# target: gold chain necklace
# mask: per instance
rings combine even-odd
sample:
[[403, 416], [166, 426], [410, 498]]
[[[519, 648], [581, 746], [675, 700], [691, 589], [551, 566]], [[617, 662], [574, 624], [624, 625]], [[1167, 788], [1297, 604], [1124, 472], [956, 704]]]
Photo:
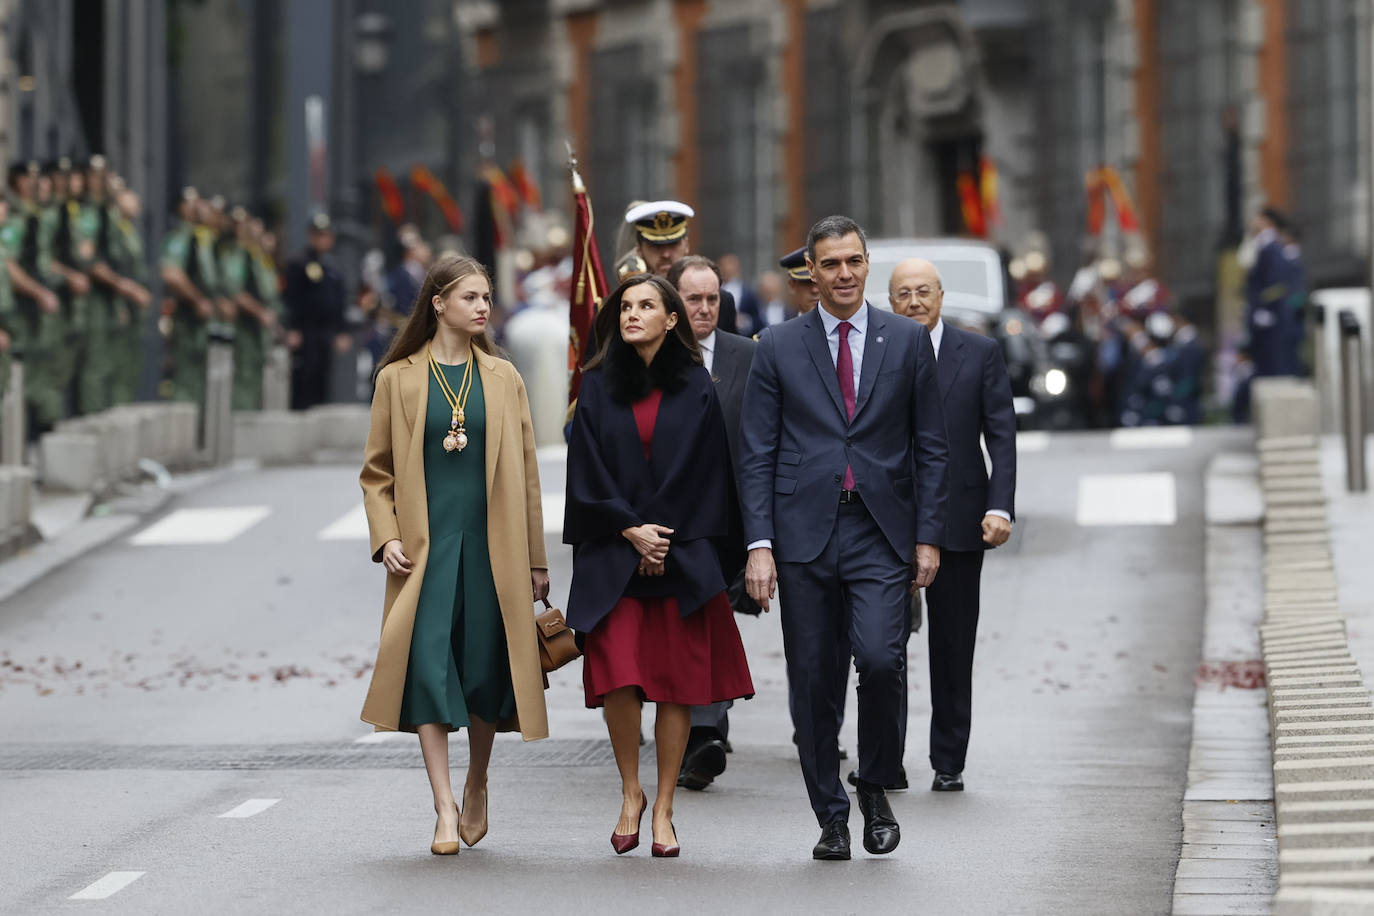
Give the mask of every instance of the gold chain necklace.
[[452, 410], [451, 428], [442, 443], [446, 452], [461, 451], [468, 445], [468, 438], [464, 428], [465, 418], [465, 406], [472, 386], [474, 354], [470, 348], [459, 393], [455, 395], [432, 352], [432, 344], [427, 348], [428, 360], [431, 370]]

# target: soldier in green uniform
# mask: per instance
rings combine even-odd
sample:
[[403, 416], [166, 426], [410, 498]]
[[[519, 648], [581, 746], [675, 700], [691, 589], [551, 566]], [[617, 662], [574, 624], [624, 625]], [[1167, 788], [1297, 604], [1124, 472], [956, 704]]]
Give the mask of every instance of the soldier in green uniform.
[[61, 344], [56, 348], [53, 359], [66, 415], [80, 414], [79, 393], [76, 388], [78, 369], [84, 357], [84, 337], [91, 284], [87, 272], [94, 253], [93, 241], [82, 233], [80, 194], [84, 187], [84, 175], [72, 171], [70, 159], [63, 158], [49, 165], [46, 171], [52, 182], [52, 199], [43, 206], [40, 215], [40, 246], [50, 254], [50, 271], [54, 278], [61, 305]]
[[263, 293], [260, 260], [261, 253], [254, 235], [252, 222], [243, 208], [235, 208], [230, 216], [235, 236], [222, 248], [221, 260], [225, 290], [231, 296], [237, 311], [234, 326], [234, 359], [233, 406], [234, 410], [257, 410], [262, 408], [263, 368], [270, 334], [276, 324], [276, 316], [269, 306]]
[[42, 183], [38, 163], [31, 162], [10, 167], [9, 184], [13, 199], [12, 211], [0, 229], [0, 238], [7, 264], [7, 274], [16, 295], [14, 317], [10, 329], [12, 353], [25, 363], [25, 401], [28, 433], [31, 441], [50, 429], [61, 418], [63, 403], [54, 355], [62, 347], [62, 324], [60, 316], [60, 299], [47, 284], [56, 282], [49, 275], [50, 257], [43, 244], [38, 196]]
[[110, 197], [104, 157], [96, 156], [91, 159], [86, 175], [88, 195], [81, 212], [82, 234], [92, 240], [94, 250], [89, 272], [93, 282], [88, 304], [84, 333], [85, 355], [78, 383], [83, 413], [91, 413], [106, 409], [116, 403], [117, 388], [127, 347], [125, 340], [133, 323], [133, 307], [146, 306], [150, 300], [149, 292], [130, 276], [129, 254], [119, 224], [121, 217]]
[[[13, 358], [13, 345], [20, 331], [16, 309], [16, 301], [11, 281], [8, 256], [4, 256], [6, 263], [5, 269], [0, 271], [0, 398], [4, 395], [8, 389]], [[0, 227], [8, 220], [8, 201], [0, 197]]]
[[146, 285], [147, 267], [144, 241], [139, 226], [141, 214], [141, 201], [137, 193], [123, 185], [116, 175], [111, 177], [111, 188], [116, 206], [116, 246], [121, 258], [120, 271], [138, 291], [136, 295], [126, 295], [120, 300], [113, 349], [118, 353], [117, 368], [113, 385], [113, 401], [117, 404], [131, 403], [136, 398], [141, 375], [144, 356], [143, 334], [152, 297]]
[[163, 303], [163, 315], [170, 319], [169, 346], [173, 400], [203, 404], [205, 395], [208, 328], [216, 313], [215, 297], [217, 281], [213, 252], [213, 236], [206, 227], [199, 225], [199, 197], [194, 188], [187, 188], [183, 192], [178, 221], [164, 240], [161, 262], [162, 279], [170, 295]]

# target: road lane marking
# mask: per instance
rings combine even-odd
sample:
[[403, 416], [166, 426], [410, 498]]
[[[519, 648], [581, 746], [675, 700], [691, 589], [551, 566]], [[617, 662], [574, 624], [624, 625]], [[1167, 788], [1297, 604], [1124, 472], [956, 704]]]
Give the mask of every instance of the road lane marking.
[[1173, 525], [1177, 520], [1175, 476], [1167, 472], [1085, 475], [1079, 479], [1077, 514], [1078, 524], [1086, 526]]
[[1122, 428], [1113, 430], [1109, 437], [1109, 445], [1115, 449], [1144, 449], [1187, 448], [1193, 443], [1193, 428], [1186, 426], [1173, 426], [1171, 427], [1152, 427]]
[[397, 731], [378, 731], [369, 733], [355, 739], [354, 743], [365, 744], [372, 744], [383, 743], [396, 740], [405, 737], [410, 737], [410, 733]]
[[364, 506], [360, 504], [355, 506], [318, 533], [318, 539], [327, 541], [344, 540], [369, 540], [370, 534]]
[[1018, 453], [1029, 453], [1046, 451], [1050, 443], [1050, 433], [1045, 431], [1023, 431], [1016, 434], [1015, 446]]
[[542, 494], [542, 510], [544, 529], [545, 534], [561, 534], [563, 530], [565, 507], [565, 493], [549, 491]]
[[272, 798], [255, 798], [248, 800], [236, 807], [219, 815], [220, 818], [248, 818], [263, 812], [278, 803], [282, 799]]
[[72, 895], [67, 899], [76, 900], [92, 900], [105, 899], [120, 891], [144, 875], [146, 871], [114, 871], [106, 875], [82, 890]]
[[228, 543], [271, 514], [271, 508], [264, 506], [201, 508], [176, 510], [131, 538], [130, 543], [137, 546], [154, 546]]

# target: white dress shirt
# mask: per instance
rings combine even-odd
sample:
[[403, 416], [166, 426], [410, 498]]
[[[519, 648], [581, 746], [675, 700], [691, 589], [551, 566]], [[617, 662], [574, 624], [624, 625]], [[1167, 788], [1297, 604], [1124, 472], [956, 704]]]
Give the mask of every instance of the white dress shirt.
[[[820, 315], [833, 363], [838, 367], [839, 344], [840, 340], [838, 326], [842, 320], [848, 320], [851, 326], [847, 338], [853, 365], [853, 388], [856, 398], [859, 390], [865, 338], [869, 314], [869, 306], [865, 300], [850, 319], [840, 319], [833, 315], [822, 305], [816, 308]], [[746, 545], [748, 550], [772, 546], [772, 539], [764, 539]]]
[[717, 331], [713, 329], [706, 337], [698, 340], [698, 344], [703, 358], [704, 365], [708, 372], [713, 374], [714, 351], [716, 339]]
[[[851, 326], [847, 339], [851, 354], [853, 366], [853, 387], [856, 397], [859, 390], [869, 307], [866, 300], [848, 320]], [[837, 367], [840, 341], [838, 326], [843, 319], [837, 318], [822, 305], [818, 309], [826, 335], [832, 361]]]
[[939, 318], [934, 329], [930, 332], [930, 336], [935, 355], [938, 361], [942, 341], [944, 332], [944, 326], [942, 318]]

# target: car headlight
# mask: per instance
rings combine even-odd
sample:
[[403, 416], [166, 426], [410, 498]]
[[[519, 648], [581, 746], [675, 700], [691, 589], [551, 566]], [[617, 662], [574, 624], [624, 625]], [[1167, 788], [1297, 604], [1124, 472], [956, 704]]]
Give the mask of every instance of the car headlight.
[[1044, 380], [1044, 385], [1046, 393], [1056, 397], [1063, 394], [1066, 390], [1068, 386], [1068, 379], [1067, 375], [1063, 370], [1056, 368], [1052, 368], [1045, 373]]

